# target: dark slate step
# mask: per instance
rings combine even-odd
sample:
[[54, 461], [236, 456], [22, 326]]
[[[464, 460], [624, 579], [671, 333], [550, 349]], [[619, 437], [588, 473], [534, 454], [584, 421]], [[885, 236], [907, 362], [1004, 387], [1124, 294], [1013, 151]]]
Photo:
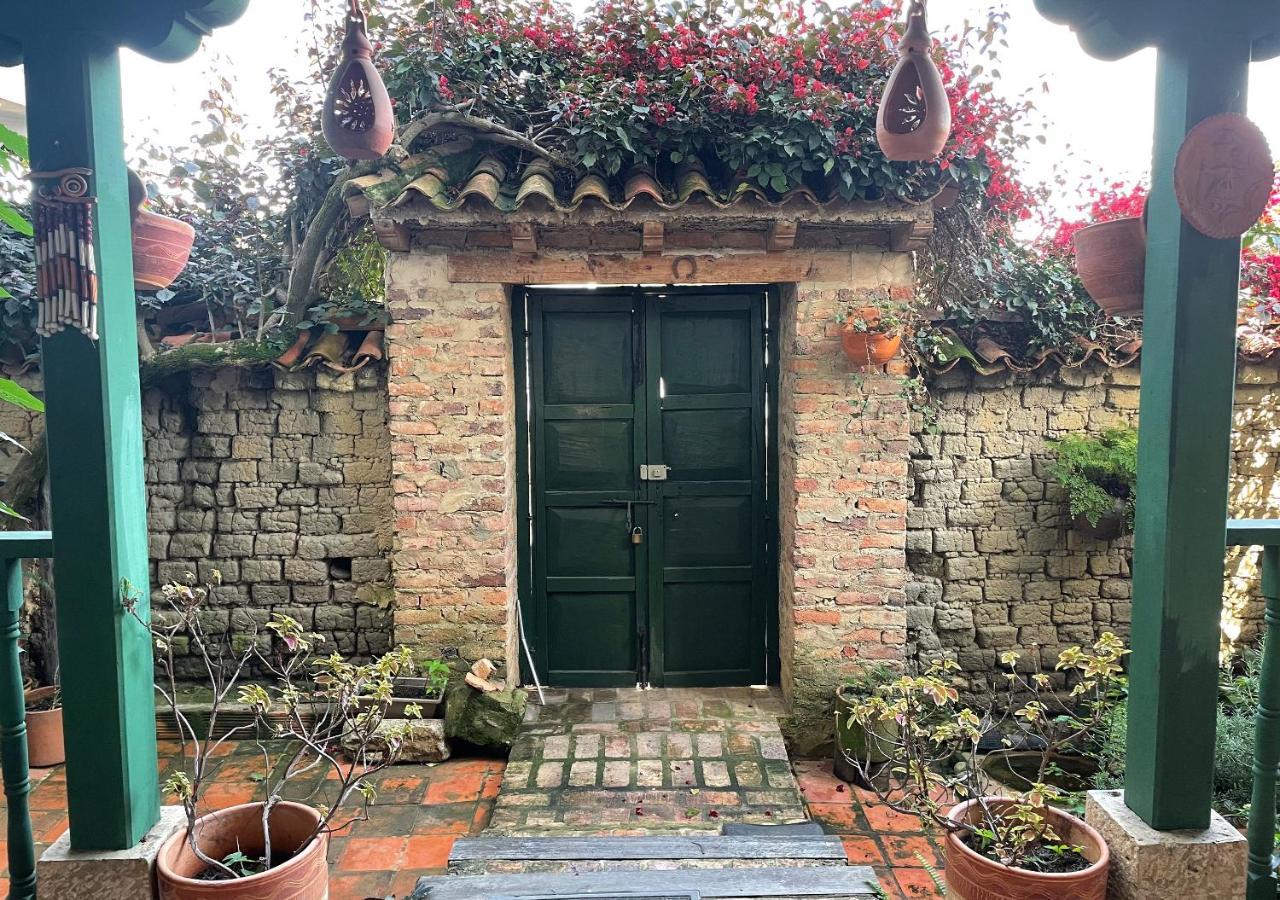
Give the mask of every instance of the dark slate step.
[[549, 900], [629, 898], [698, 898], [702, 900], [841, 900], [871, 900], [878, 896], [878, 884], [870, 866], [842, 867], [677, 870], [625, 870], [573, 875], [558, 873], [480, 876], [435, 876], [422, 878], [409, 900]]
[[805, 834], [797, 836], [785, 834], [746, 835], [595, 837], [495, 837], [461, 838], [455, 842], [450, 857], [450, 864], [475, 861], [556, 861], [745, 859], [814, 860], [846, 860], [843, 842], [835, 836]]
[[782, 824], [728, 823], [723, 825], [721, 833], [726, 836], [775, 837], [779, 836], [794, 837], [823, 837], [827, 836], [821, 825], [816, 822], [809, 821]]

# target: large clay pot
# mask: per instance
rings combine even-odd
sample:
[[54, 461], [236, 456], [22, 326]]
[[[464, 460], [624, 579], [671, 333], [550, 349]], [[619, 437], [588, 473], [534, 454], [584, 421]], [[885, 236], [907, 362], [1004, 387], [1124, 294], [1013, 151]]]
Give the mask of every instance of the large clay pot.
[[[25, 717], [26, 722], [29, 766], [37, 768], [45, 768], [65, 763], [63, 719], [62, 706], [51, 710], [35, 711], [28, 710]], [[52, 686], [26, 690], [24, 697], [27, 706], [38, 704], [54, 695], [59, 688]]]
[[855, 763], [863, 763], [878, 766], [888, 762], [893, 749], [900, 735], [900, 728], [895, 720], [879, 721], [869, 730], [851, 717], [852, 708], [865, 697], [847, 686], [836, 689], [836, 742], [834, 764], [834, 773], [843, 781], [862, 784], [864, 780], [861, 776]]
[[[1103, 837], [1084, 821], [1055, 809], [1045, 809], [1045, 816], [1065, 842], [1083, 848], [1083, 854], [1092, 864], [1084, 870], [1070, 873], [1042, 873], [1005, 866], [991, 860], [971, 849], [953, 832], [948, 832], [945, 844], [945, 875], [949, 896], [961, 900], [1105, 900], [1109, 870], [1109, 851]], [[948, 815], [956, 822], [976, 822], [979, 817], [978, 801], [972, 800], [956, 805]], [[1013, 802], [989, 797], [986, 802], [997, 806]]]
[[1141, 217], [1129, 217], [1086, 227], [1075, 234], [1075, 251], [1078, 274], [1090, 296], [1108, 315], [1124, 317], [1142, 316], [1145, 281], [1145, 228]]
[[[157, 883], [161, 900], [310, 900], [328, 900], [327, 834], [322, 834], [303, 848], [300, 844], [312, 834], [320, 821], [320, 814], [311, 807], [291, 802], [282, 802], [272, 810], [271, 831], [274, 855], [277, 850], [295, 854], [286, 862], [266, 872], [246, 878], [216, 881], [198, 879], [207, 866], [190, 849], [186, 829], [173, 834], [160, 849], [156, 863]], [[262, 804], [254, 803], [230, 807], [197, 820], [196, 831], [202, 851], [211, 858], [221, 859], [238, 849], [248, 854], [261, 853], [264, 845], [261, 823]]]
[[902, 335], [875, 332], [861, 331], [848, 324], [842, 330], [842, 345], [844, 352], [851, 363], [857, 366], [883, 365], [895, 357], [901, 348]]
[[181, 273], [189, 261], [195, 237], [195, 230], [191, 225], [174, 218], [157, 214], [146, 210], [139, 210], [133, 222], [133, 257], [136, 289], [149, 291], [167, 288]]

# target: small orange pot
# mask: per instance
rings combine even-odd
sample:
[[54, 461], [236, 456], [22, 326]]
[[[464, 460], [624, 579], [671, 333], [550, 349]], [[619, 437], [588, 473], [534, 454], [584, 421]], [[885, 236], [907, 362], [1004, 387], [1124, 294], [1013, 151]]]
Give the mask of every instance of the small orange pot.
[[[29, 766], [36, 768], [45, 768], [65, 763], [63, 711], [60, 706], [56, 709], [41, 711], [26, 711], [26, 722]], [[52, 696], [58, 689], [52, 685], [25, 691], [24, 698], [27, 705], [38, 703]]]
[[191, 225], [174, 218], [157, 214], [146, 210], [139, 210], [133, 223], [132, 241], [135, 282], [135, 289], [148, 291], [168, 288], [188, 264], [195, 237], [195, 230]]
[[[302, 843], [310, 836], [321, 821], [320, 813], [308, 806], [292, 802], [282, 802], [272, 810], [270, 824], [273, 849], [296, 854], [286, 862], [266, 872], [246, 878], [212, 881], [198, 879], [207, 866], [191, 851], [186, 828], [172, 835], [160, 849], [156, 863], [157, 883], [161, 900], [325, 900], [328, 896], [327, 833], [323, 833], [303, 847]], [[231, 807], [202, 817], [196, 823], [197, 840], [203, 852], [211, 858], [222, 859], [237, 849], [250, 854], [261, 853], [264, 847], [261, 802]]]
[[901, 348], [902, 335], [860, 331], [847, 324], [842, 330], [841, 336], [844, 353], [850, 362], [857, 366], [883, 365], [895, 357]]
[[[1093, 863], [1087, 868], [1073, 873], [1043, 873], [1005, 866], [989, 859], [967, 846], [955, 832], [948, 832], [945, 844], [945, 879], [949, 889], [948, 896], [964, 900], [1105, 900], [1109, 873], [1109, 851], [1103, 837], [1084, 821], [1059, 810], [1046, 808], [1044, 816], [1066, 843], [1082, 847], [1084, 857]], [[952, 821], [974, 823], [979, 820], [980, 809], [975, 799], [956, 805], [948, 814]], [[987, 798], [985, 802], [997, 808], [1013, 802], [1007, 799]]]
[[1089, 295], [1103, 311], [1112, 316], [1133, 317], [1142, 315], [1145, 284], [1145, 263], [1146, 241], [1145, 227], [1141, 217], [1130, 217], [1088, 226], [1077, 232], [1074, 238], [1077, 271]]

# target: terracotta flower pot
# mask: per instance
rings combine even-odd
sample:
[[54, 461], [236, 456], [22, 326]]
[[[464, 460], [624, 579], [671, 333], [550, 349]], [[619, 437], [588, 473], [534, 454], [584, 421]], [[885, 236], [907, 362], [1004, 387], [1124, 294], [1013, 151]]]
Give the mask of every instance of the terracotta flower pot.
[[[1065, 842], [1082, 847], [1084, 857], [1092, 863], [1088, 868], [1072, 873], [1043, 873], [1004, 866], [978, 853], [966, 845], [956, 833], [948, 832], [945, 845], [945, 878], [949, 889], [948, 896], [964, 900], [1105, 900], [1109, 870], [1109, 850], [1101, 835], [1084, 821], [1055, 809], [1045, 809], [1045, 817]], [[975, 822], [978, 818], [977, 801], [970, 800], [958, 805], [950, 811], [949, 817], [956, 822]], [[998, 806], [1012, 801], [989, 797], [985, 802]]]
[[[27, 710], [25, 718], [26, 722], [29, 766], [37, 768], [44, 768], [65, 763], [63, 720], [63, 710], [60, 706], [52, 710], [36, 711]], [[58, 689], [52, 685], [26, 691], [24, 697], [27, 706], [42, 702], [52, 696]]]
[[[310, 836], [320, 822], [320, 814], [311, 807], [291, 802], [282, 802], [271, 813], [271, 830], [273, 853], [293, 854], [287, 861], [263, 873], [245, 878], [214, 881], [198, 879], [207, 867], [191, 850], [185, 830], [175, 833], [161, 847], [155, 863], [160, 900], [224, 900], [324, 900], [328, 897], [327, 834], [322, 834], [302, 848], [301, 843]], [[230, 807], [197, 820], [196, 831], [202, 851], [211, 858], [221, 859], [238, 849], [250, 855], [263, 852], [264, 842], [261, 823], [262, 803], [254, 803]]]
[[842, 346], [845, 354], [851, 363], [857, 366], [882, 365], [895, 357], [901, 348], [902, 335], [861, 331], [848, 324], [842, 330]]
[[133, 254], [135, 277], [135, 288], [139, 290], [158, 290], [166, 288], [179, 276], [188, 263], [195, 237], [195, 230], [191, 225], [174, 218], [157, 214], [146, 210], [139, 210], [133, 223]]
[[1077, 271], [1089, 295], [1108, 315], [1130, 317], [1142, 315], [1145, 280], [1145, 228], [1141, 217], [1130, 217], [1085, 227], [1074, 237]]

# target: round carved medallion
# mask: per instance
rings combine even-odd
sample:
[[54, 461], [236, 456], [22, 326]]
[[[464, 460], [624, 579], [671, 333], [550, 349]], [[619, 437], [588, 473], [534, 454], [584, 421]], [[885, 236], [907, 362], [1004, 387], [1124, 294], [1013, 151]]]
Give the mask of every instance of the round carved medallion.
[[1242, 236], [1262, 215], [1270, 197], [1274, 174], [1272, 157], [1265, 137], [1259, 128], [1245, 116], [1234, 113], [1224, 113], [1205, 119], [1191, 130], [1179, 151], [1175, 167], [1175, 191], [1183, 216], [1197, 230], [1211, 238], [1224, 239]]

